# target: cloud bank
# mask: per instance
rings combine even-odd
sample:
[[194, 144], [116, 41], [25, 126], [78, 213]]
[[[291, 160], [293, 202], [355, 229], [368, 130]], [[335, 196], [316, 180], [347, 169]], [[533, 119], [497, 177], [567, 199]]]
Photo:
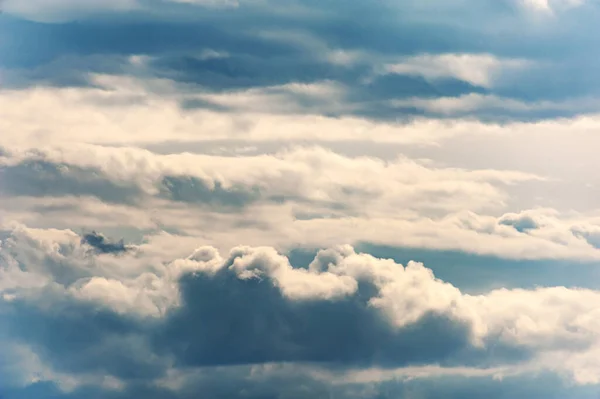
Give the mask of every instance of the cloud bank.
[[[64, 230], [34, 230], [21, 226], [3, 232], [3, 283], [1, 308], [4, 320], [3, 333], [9, 342], [30, 347], [51, 375], [71, 374], [77, 389], [135, 391], [142, 384], [160, 384], [170, 395], [184, 395], [187, 376], [204, 375], [202, 368], [215, 367], [215, 373], [246, 373], [252, 364], [252, 380], [289, 378], [286, 364], [295, 364], [312, 384], [312, 389], [333, 389], [358, 383], [351, 380], [369, 378], [377, 385], [395, 378], [437, 379], [448, 373], [461, 376], [520, 378], [535, 370], [562, 374], [581, 386], [597, 383], [598, 327], [594, 317], [598, 291], [560, 288], [497, 290], [472, 296], [437, 278], [422, 264], [410, 261], [406, 266], [356, 251], [349, 245], [320, 251], [309, 264], [293, 268], [286, 257], [267, 247], [236, 247], [223, 257], [214, 247], [201, 246], [185, 258], [161, 261], [149, 253], [128, 254], [116, 259], [103, 254], [90, 258], [75, 233]], [[317, 377], [320, 368], [329, 367], [341, 380], [333, 384]], [[88, 379], [96, 372], [115, 385], [111, 388]], [[136, 277], [136, 269], [152, 266], [152, 270]], [[434, 361], [440, 368], [424, 367]]]

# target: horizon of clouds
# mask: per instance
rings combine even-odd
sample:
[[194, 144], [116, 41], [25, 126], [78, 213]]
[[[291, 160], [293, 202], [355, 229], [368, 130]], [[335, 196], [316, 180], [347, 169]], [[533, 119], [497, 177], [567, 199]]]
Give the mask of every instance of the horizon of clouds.
[[600, 295], [600, 182], [597, 177], [600, 119], [598, 65], [592, 54], [600, 38], [595, 25], [600, 9], [594, 0], [563, 0], [318, 2], [310, 0], [122, 0], [78, 2], [70, 0], [5, 0], [0, 20], [0, 354], [0, 396], [4, 399], [145, 398], [190, 399], [202, 394], [216, 398], [479, 398], [596, 398], [600, 392], [600, 328], [596, 303]]

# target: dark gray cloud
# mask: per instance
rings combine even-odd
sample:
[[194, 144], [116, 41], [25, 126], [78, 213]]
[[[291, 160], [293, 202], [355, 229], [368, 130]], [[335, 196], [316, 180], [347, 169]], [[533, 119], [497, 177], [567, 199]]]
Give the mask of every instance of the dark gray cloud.
[[[335, 302], [321, 301], [306, 303], [295, 303], [283, 298], [279, 290], [267, 282], [256, 280], [242, 281], [225, 270], [213, 278], [204, 275], [186, 276], [181, 282], [185, 306], [172, 314], [164, 328], [156, 338], [156, 345], [161, 348], [170, 348], [183, 365], [198, 366], [298, 361], [303, 362], [328, 362], [342, 366], [352, 364], [365, 366], [374, 365], [397, 366], [414, 363], [441, 362], [467, 347], [467, 328], [437, 315], [430, 315], [414, 326], [397, 333], [367, 305], [369, 287], [364, 287], [357, 297]], [[441, 331], [445, 332], [443, 340], [434, 339]], [[201, 328], [208, 322], [212, 325], [210, 329]]]
[[[30, 346], [39, 357], [57, 371], [75, 374], [95, 373], [113, 375], [130, 381], [141, 378], [148, 379], [160, 376], [166, 370], [164, 360], [154, 358], [151, 351], [144, 351], [145, 327], [137, 321], [91, 305], [67, 300], [53, 300], [52, 308], [45, 308], [25, 300], [12, 302], [2, 315], [6, 329], [15, 341]], [[57, 295], [50, 291], [41, 294], [53, 299]]]
[[260, 190], [257, 188], [240, 187], [224, 188], [221, 182], [216, 181], [214, 187], [209, 187], [203, 182], [197, 178], [186, 176], [167, 176], [162, 179], [161, 190], [161, 195], [172, 200], [181, 202], [211, 205], [223, 208], [229, 208], [238, 209], [248, 205], [260, 198]]
[[120, 184], [116, 183], [97, 169], [83, 168], [67, 164], [53, 163], [48, 161], [31, 159], [10, 166], [0, 166], [0, 196], [60, 197], [65, 196], [94, 196], [108, 203], [131, 204], [137, 201], [142, 194], [141, 190], [134, 185]]
[[[9, 198], [19, 196], [40, 198], [73, 196], [80, 197], [95, 197], [107, 203], [130, 205], [138, 205], [151, 196], [142, 189], [136, 181], [119, 181], [103, 171], [96, 168], [84, 168], [65, 163], [56, 163], [44, 160], [27, 159], [12, 165], [0, 166], [0, 196]], [[176, 176], [166, 175], [157, 183], [158, 197], [189, 204], [209, 207], [214, 210], [239, 210], [261, 199], [261, 193], [258, 187], [250, 187], [237, 185], [226, 189], [220, 181], [215, 181], [213, 187], [193, 176]], [[109, 245], [98, 238], [90, 237], [89, 245]], [[41, 206], [40, 209], [61, 211], [64, 207]]]
[[116, 255], [125, 253], [133, 249], [129, 246], [125, 245], [123, 240], [116, 242], [112, 242], [100, 233], [94, 232], [84, 234], [81, 240], [82, 244], [86, 244], [92, 247], [97, 253], [106, 254], [112, 254]]
[[[315, 82], [327, 79], [342, 83], [352, 90], [346, 102], [353, 104], [352, 113], [373, 118], [393, 119], [424, 115], [441, 118], [450, 116], [412, 107], [390, 107], [387, 101], [392, 99], [454, 97], [469, 93], [485, 93], [525, 101], [571, 101], [579, 97], [597, 97], [600, 83], [595, 72], [597, 63], [586, 49], [594, 47], [600, 41], [595, 29], [581, 29], [586, 23], [592, 28], [600, 11], [591, 1], [576, 9], [560, 12], [556, 18], [539, 18], [533, 24], [529, 14], [516, 6], [514, 1], [485, 2], [465, 1], [450, 5], [437, 2], [420, 5], [413, 2], [338, 2], [318, 3], [302, 0], [265, 7], [244, 3], [237, 9], [209, 9], [182, 4], [151, 2], [146, 10], [114, 15], [110, 18], [88, 16], [79, 22], [46, 23], [27, 21], [8, 15], [2, 16], [0, 52], [3, 56], [0, 62], [10, 79], [3, 85], [24, 87], [41, 82], [58, 85], [87, 85], [87, 72], [99, 72], [159, 76], [201, 85], [213, 91], [262, 87], [293, 82]], [[525, 69], [493, 88], [484, 89], [459, 80], [433, 82], [410, 76], [377, 76], [368, 84], [361, 83], [381, 64], [402, 57], [426, 53], [487, 53], [502, 58], [527, 58], [538, 66]], [[588, 107], [566, 106], [545, 110], [475, 109], [467, 112], [484, 120], [524, 120], [573, 116], [579, 113], [594, 111]], [[327, 59], [327, 52], [339, 50], [363, 54], [348, 64], [336, 64]], [[140, 54], [152, 56], [145, 72], [131, 70], [127, 56]], [[228, 55], [220, 58], [200, 57], [208, 49]], [[279, 12], [293, 6], [308, 12]], [[184, 107], [207, 105], [187, 102]]]
[[514, 217], [508, 217], [501, 220], [498, 222], [502, 225], [511, 226], [516, 230], [522, 233], [524, 233], [530, 230], [536, 230], [539, 226], [538, 222], [530, 216], [524, 215], [517, 215]]

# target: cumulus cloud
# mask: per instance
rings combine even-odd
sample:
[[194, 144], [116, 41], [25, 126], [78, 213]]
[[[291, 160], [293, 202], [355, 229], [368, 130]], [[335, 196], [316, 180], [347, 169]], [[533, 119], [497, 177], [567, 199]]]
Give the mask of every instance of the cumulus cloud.
[[[21, 270], [38, 277], [57, 276], [52, 257], [69, 236], [72, 248], [60, 250], [70, 279], [46, 279], [44, 284], [13, 283], [10, 297], [0, 301], [4, 323], [2, 330], [11, 340], [35, 349], [45, 367], [83, 380], [101, 372], [116, 379], [122, 387], [135, 387], [135, 381], [159, 381], [178, 391], [172, 375], [189, 367], [260, 365], [289, 362], [330, 364], [335, 370], [383, 372], [376, 380], [386, 379], [384, 370], [395, 370], [391, 375], [406, 373], [432, 378], [443, 370], [418, 366], [436, 363], [452, 372], [468, 375], [470, 366], [495, 374], [508, 376], [542, 370], [568, 375], [579, 384], [597, 383], [597, 349], [600, 344], [595, 304], [600, 294], [595, 291], [560, 287], [529, 290], [495, 290], [476, 296], [467, 294], [435, 277], [424, 265], [413, 261], [405, 266], [356, 251], [348, 245], [320, 251], [312, 262], [299, 268], [291, 266], [288, 259], [269, 247], [237, 247], [222, 257], [213, 247], [200, 247], [186, 258], [173, 259], [166, 263], [154, 262], [151, 256], [125, 254], [114, 268], [98, 259], [86, 265], [87, 276], [78, 276], [80, 263], [86, 260], [71, 232], [17, 230], [11, 231], [12, 249], [2, 246], [3, 270]], [[146, 270], [133, 273], [130, 263], [144, 265]], [[44, 253], [35, 259], [18, 253]], [[356, 374], [342, 377], [357, 381], [363, 378]], [[72, 339], [65, 341], [61, 334], [68, 334]], [[34, 236], [47, 241], [31, 241]], [[43, 332], [34, 326], [46, 326]], [[561, 359], [560, 364], [547, 359]]]

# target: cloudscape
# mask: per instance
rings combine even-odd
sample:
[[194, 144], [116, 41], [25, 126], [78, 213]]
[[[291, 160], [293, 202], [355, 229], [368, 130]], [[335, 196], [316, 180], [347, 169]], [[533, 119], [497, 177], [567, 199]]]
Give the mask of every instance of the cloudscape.
[[598, 66], [600, 3], [593, 0], [3, 0], [0, 18], [0, 398], [5, 399], [263, 399], [596, 398], [600, 397], [600, 81]]

